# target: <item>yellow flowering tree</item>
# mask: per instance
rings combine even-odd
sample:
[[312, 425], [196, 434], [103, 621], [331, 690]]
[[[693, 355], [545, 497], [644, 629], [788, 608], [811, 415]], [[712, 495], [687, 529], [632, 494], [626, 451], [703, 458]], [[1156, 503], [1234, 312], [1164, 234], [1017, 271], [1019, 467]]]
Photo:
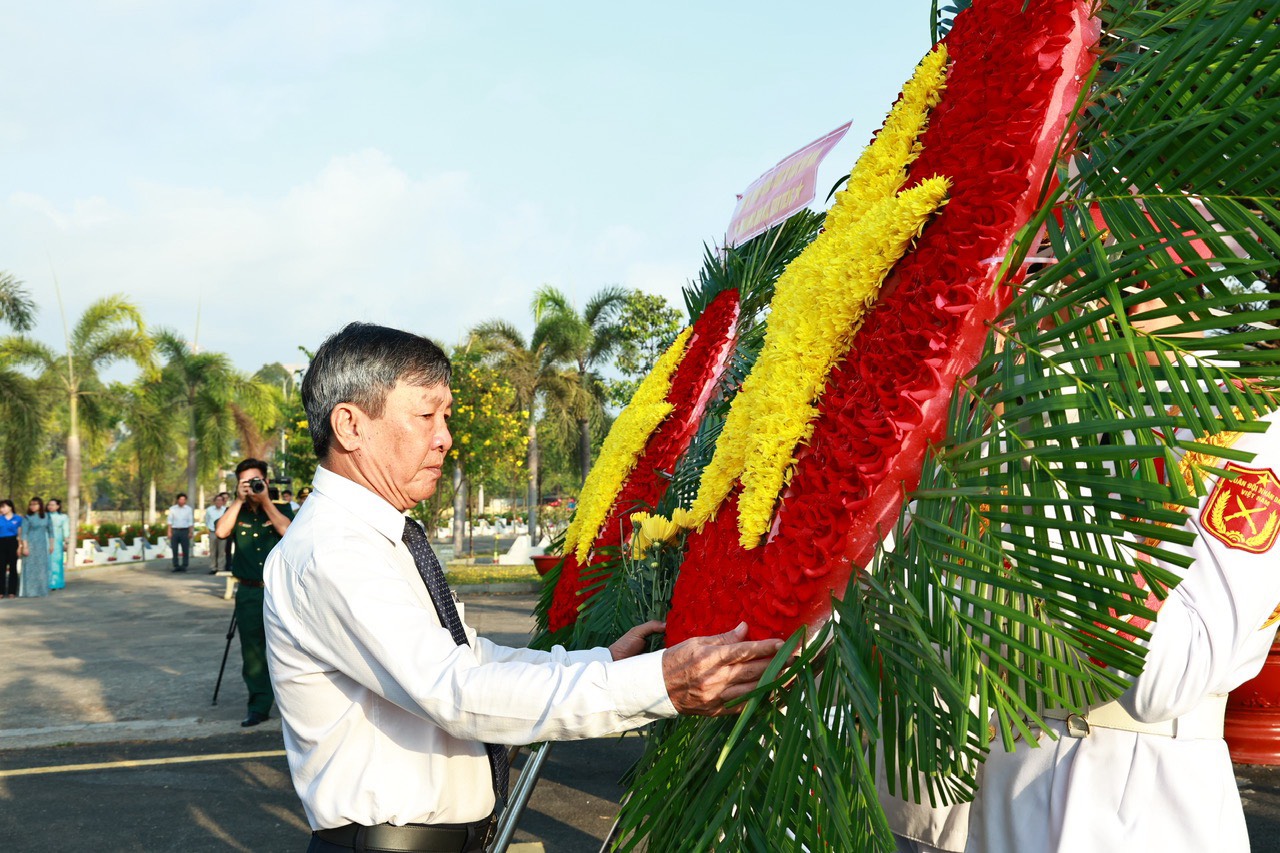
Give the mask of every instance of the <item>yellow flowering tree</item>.
[[515, 387], [503, 374], [485, 362], [478, 352], [461, 348], [452, 354], [453, 370], [451, 385], [454, 399], [450, 429], [453, 436], [453, 449], [450, 455], [453, 468], [455, 550], [461, 546], [461, 519], [466, 515], [467, 495], [472, 485], [479, 482], [506, 486], [522, 475], [528, 440], [528, 411], [519, 409]]

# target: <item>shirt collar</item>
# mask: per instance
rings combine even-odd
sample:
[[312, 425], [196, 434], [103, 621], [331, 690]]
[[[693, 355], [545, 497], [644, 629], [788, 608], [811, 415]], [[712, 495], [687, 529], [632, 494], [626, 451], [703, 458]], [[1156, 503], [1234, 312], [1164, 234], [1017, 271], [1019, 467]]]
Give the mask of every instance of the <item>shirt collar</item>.
[[312, 485], [313, 491], [335, 501], [345, 509], [374, 528], [394, 544], [401, 542], [404, 534], [405, 515], [380, 496], [361, 485], [341, 475], [329, 471], [320, 465], [316, 470]]

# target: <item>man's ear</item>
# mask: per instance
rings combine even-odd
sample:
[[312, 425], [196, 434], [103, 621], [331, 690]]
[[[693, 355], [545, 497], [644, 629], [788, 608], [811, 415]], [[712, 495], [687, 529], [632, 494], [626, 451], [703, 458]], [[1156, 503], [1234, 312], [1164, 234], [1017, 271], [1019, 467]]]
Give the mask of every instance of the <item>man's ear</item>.
[[363, 411], [352, 403], [344, 402], [334, 407], [330, 414], [330, 425], [333, 435], [333, 439], [341, 449], [347, 452], [354, 452], [362, 445], [367, 417]]

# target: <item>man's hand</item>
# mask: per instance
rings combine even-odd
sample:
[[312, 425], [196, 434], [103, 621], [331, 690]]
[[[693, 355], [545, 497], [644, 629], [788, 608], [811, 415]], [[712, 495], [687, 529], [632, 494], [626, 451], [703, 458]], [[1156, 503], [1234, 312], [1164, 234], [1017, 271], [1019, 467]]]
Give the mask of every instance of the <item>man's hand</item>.
[[634, 627], [608, 647], [614, 661], [622, 660], [647, 651], [647, 638], [652, 635], [664, 631], [666, 626], [665, 622], [653, 620]]
[[746, 642], [747, 627], [745, 621], [731, 631], [717, 636], [691, 638], [669, 649], [663, 654], [662, 667], [668, 694], [680, 714], [708, 716], [737, 713], [742, 705], [726, 709], [725, 704], [741, 697], [753, 690], [773, 657], [783, 644], [782, 640], [774, 639]]
[[267, 506], [271, 502], [269, 491], [265, 488], [260, 492], [254, 492], [251, 487], [249, 479], [239, 483], [240, 489], [240, 495], [245, 504], [251, 507], [255, 507], [260, 511], [265, 511]]

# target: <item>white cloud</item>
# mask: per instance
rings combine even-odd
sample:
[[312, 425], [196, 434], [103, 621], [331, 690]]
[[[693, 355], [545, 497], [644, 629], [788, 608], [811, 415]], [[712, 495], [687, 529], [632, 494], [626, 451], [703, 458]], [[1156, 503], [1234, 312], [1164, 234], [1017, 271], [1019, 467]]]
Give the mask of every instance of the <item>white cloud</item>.
[[600, 222], [585, 233], [571, 233], [538, 201], [485, 190], [466, 172], [448, 172], [418, 177], [408, 174], [379, 149], [368, 149], [332, 159], [311, 178], [275, 197], [233, 195], [219, 189], [136, 182], [122, 198], [88, 197], [60, 205], [33, 192], [13, 193], [0, 208], [0, 253], [6, 269], [30, 284], [42, 310], [37, 336], [54, 344], [61, 338], [49, 268], [51, 260], [73, 320], [94, 297], [124, 292], [141, 306], [150, 325], [170, 326], [192, 336], [199, 304], [201, 346], [229, 352], [241, 368], [253, 369], [268, 361], [297, 361], [297, 344], [315, 348], [326, 333], [355, 318], [413, 329], [450, 344], [460, 339], [470, 325], [497, 316], [527, 327], [531, 292], [542, 283], [557, 284], [580, 302], [605, 283], [653, 289], [679, 302], [679, 287], [694, 270], [675, 261], [649, 257], [650, 236], [628, 223]]

